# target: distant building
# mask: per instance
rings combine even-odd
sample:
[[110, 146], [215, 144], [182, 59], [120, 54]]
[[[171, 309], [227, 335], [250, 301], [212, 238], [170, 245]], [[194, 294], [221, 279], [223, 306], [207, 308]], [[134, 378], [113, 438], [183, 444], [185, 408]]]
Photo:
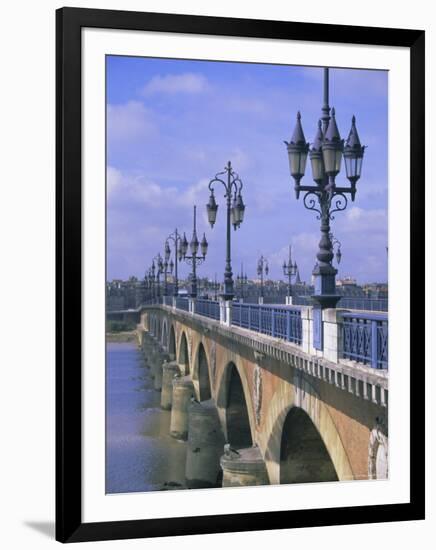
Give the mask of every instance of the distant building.
[[119, 279], [115, 279], [106, 283], [106, 307], [107, 311], [115, 311], [131, 309], [135, 309], [140, 306], [143, 302], [146, 290], [145, 289], [144, 281], [140, 281], [135, 277], [131, 276], [126, 282]]

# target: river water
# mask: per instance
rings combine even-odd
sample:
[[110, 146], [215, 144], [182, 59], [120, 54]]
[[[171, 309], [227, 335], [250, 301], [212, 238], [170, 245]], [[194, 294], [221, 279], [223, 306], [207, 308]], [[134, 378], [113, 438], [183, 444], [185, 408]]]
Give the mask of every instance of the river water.
[[142, 354], [134, 343], [107, 343], [106, 429], [106, 493], [139, 492], [172, 489], [183, 486], [185, 477], [186, 443], [176, 440], [169, 435], [170, 412], [160, 409], [160, 393], [154, 389], [150, 371], [145, 365]]

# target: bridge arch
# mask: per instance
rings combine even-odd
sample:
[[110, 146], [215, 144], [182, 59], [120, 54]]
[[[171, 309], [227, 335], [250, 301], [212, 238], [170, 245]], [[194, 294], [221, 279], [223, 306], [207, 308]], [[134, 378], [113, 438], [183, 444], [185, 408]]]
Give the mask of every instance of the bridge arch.
[[176, 340], [174, 324], [172, 323], [171, 322], [169, 337], [168, 352], [172, 361], [176, 359]]
[[192, 378], [196, 392], [199, 401], [203, 401], [211, 399], [212, 395], [210, 374], [209, 367], [209, 362], [204, 345], [201, 341], [197, 348], [193, 367]]
[[[354, 478], [350, 462], [335, 424], [326, 406], [314, 389], [300, 372], [296, 372], [293, 383], [282, 380], [269, 403], [268, 409], [265, 413], [263, 432], [269, 434], [267, 441], [263, 441], [264, 455], [267, 469], [271, 484], [299, 482], [290, 472], [291, 468], [288, 459], [292, 460], [291, 455], [296, 452], [298, 441], [301, 448], [300, 465], [305, 453], [309, 453], [311, 444], [313, 452], [317, 453], [318, 458], [325, 467], [326, 476], [333, 480], [332, 467], [337, 480], [350, 480]], [[298, 422], [304, 424], [306, 431], [300, 432], [296, 426]], [[304, 439], [304, 432], [307, 436], [307, 440]], [[289, 441], [291, 436], [294, 441]], [[331, 468], [327, 465], [331, 462]]]
[[254, 439], [254, 424], [252, 403], [249, 385], [243, 370], [235, 362], [231, 361], [225, 367], [221, 376], [217, 396], [217, 405], [224, 431], [225, 439], [233, 448], [243, 448], [252, 446]]
[[190, 373], [189, 354], [187, 339], [185, 331], [182, 331], [180, 338], [179, 345], [178, 357], [177, 361], [183, 372], [185, 376]]
[[168, 322], [166, 318], [164, 317], [162, 321], [162, 333], [161, 342], [164, 348], [167, 349], [168, 349]]
[[161, 323], [160, 319], [158, 315], [156, 315], [156, 324], [157, 338], [160, 343], [161, 341], [162, 332], [161, 327]]
[[292, 407], [288, 412], [282, 429], [280, 459], [280, 484], [334, 481], [338, 481], [338, 477], [332, 461], [324, 443], [318, 431], [307, 413], [299, 407]]

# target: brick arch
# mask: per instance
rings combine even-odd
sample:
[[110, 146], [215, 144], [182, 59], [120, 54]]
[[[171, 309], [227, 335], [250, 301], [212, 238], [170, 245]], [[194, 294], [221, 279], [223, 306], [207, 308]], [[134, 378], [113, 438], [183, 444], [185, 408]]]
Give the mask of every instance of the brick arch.
[[271, 484], [280, 484], [280, 465], [282, 436], [285, 422], [291, 409], [295, 407], [302, 409], [307, 415], [316, 429], [330, 457], [339, 481], [355, 479], [353, 473], [349, 459], [337, 429], [327, 407], [314, 389], [300, 372], [296, 371], [294, 377], [294, 384], [282, 380], [269, 403], [265, 416], [264, 425], [262, 431], [269, 435], [267, 440], [262, 442], [262, 450]]
[[157, 313], [155, 317], [156, 321], [156, 329], [157, 333], [156, 335], [159, 343], [161, 343], [161, 333], [162, 333], [161, 329], [161, 325], [160, 318], [158, 314]]
[[192, 369], [192, 379], [197, 399], [201, 401], [209, 399], [212, 397], [212, 379], [211, 364], [207, 347], [202, 338], [197, 344], [195, 351], [193, 355], [194, 359]]
[[242, 384], [243, 396], [246, 408], [251, 438], [254, 443], [255, 439], [255, 422], [253, 405], [250, 388], [244, 368], [237, 357], [233, 357], [231, 361], [228, 361], [225, 367], [221, 371], [221, 375], [217, 381], [216, 402], [226, 441], [229, 441], [229, 429], [227, 413], [228, 399], [231, 380], [231, 374], [232, 368], [235, 368]]
[[168, 352], [172, 361], [176, 360], [177, 349], [177, 345], [176, 332], [175, 324], [171, 321], [170, 326], [168, 338]]
[[162, 346], [167, 350], [168, 350], [169, 339], [168, 328], [168, 322], [166, 317], [163, 317], [162, 320], [161, 341]]
[[183, 329], [181, 329], [177, 348], [177, 361], [185, 375], [189, 374], [191, 369], [190, 360], [189, 361], [190, 356], [189, 349], [189, 340], [186, 331]]
[[155, 337], [157, 337], [158, 333], [157, 329], [156, 314], [154, 313], [151, 314], [152, 326], [152, 332]]

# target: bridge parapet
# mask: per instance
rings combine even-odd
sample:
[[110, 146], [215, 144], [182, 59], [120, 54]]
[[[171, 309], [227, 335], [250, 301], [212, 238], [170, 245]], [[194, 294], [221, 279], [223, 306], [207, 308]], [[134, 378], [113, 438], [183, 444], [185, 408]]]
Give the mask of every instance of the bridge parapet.
[[343, 357], [343, 318], [349, 319], [347, 311], [333, 309], [324, 311], [323, 315], [326, 345], [323, 351], [314, 349], [312, 343], [312, 307], [299, 307], [299, 315], [295, 314], [296, 308], [279, 308], [285, 310], [290, 309], [295, 317], [301, 321], [301, 342], [297, 343], [278, 336], [250, 329], [234, 324], [230, 326], [211, 316], [206, 316], [204, 309], [201, 314], [175, 307], [155, 304], [147, 306], [143, 310], [154, 311], [163, 315], [168, 315], [183, 324], [202, 334], [206, 334], [213, 339], [224, 338], [230, 347], [237, 349], [245, 348], [251, 350], [260, 366], [265, 358], [272, 358], [306, 373], [307, 375], [328, 383], [361, 399], [386, 407], [388, 402], [388, 373], [386, 369], [372, 368], [372, 363], [359, 362], [349, 357]]
[[334, 363], [347, 359], [363, 365], [367, 365], [374, 369], [388, 369], [388, 318], [386, 313], [353, 312], [343, 309], [326, 309], [322, 311], [323, 349], [314, 348], [314, 338], [313, 307], [306, 306], [263, 305], [179, 297], [175, 298], [164, 297], [163, 305], [216, 320], [227, 326], [235, 326], [300, 345], [305, 352], [318, 357], [322, 357]]

